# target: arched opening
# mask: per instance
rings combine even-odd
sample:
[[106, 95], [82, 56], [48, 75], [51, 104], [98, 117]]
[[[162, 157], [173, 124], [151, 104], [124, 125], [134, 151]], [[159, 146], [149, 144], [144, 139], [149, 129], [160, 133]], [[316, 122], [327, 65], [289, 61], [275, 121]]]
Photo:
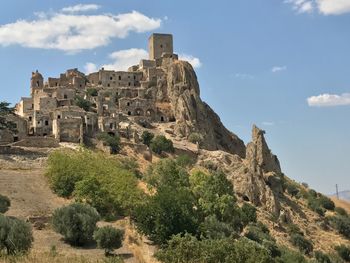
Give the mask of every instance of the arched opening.
[[160, 121], [163, 122], [164, 122], [164, 118], [165, 117], [161, 116]]
[[144, 114], [143, 110], [139, 108], [138, 107], [135, 111], [135, 114], [133, 115], [139, 116], [143, 116]]
[[131, 115], [131, 111], [128, 111], [128, 115], [130, 116]]
[[113, 132], [108, 132], [108, 136], [109, 135], [114, 137], [115, 135], [115, 133]]

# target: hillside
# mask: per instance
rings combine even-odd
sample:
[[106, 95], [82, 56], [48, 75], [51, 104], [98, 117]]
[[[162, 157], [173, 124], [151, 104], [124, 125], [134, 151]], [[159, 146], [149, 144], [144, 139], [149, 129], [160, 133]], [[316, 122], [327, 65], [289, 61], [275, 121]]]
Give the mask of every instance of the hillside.
[[[350, 202], [350, 191], [340, 191], [339, 194], [339, 199], [349, 202]], [[332, 198], [336, 198], [336, 194], [334, 194], [330, 196], [334, 197]]]

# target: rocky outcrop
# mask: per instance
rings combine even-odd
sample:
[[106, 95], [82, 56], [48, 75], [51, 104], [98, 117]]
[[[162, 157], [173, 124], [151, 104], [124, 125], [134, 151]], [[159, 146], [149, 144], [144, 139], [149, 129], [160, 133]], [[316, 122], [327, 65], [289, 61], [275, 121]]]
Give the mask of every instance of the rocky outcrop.
[[[176, 121], [175, 130], [175, 134], [182, 137], [188, 137], [191, 133], [196, 132], [202, 134], [204, 138], [203, 143], [203, 148], [210, 150], [223, 150], [233, 154], [236, 154], [243, 158], [245, 157], [245, 146], [242, 140], [237, 136], [225, 128], [219, 117], [206, 103], [201, 100], [199, 86], [195, 72], [190, 64], [184, 61], [175, 61], [164, 68], [166, 80], [161, 81], [158, 88], [161, 99], [165, 99], [169, 101]], [[163, 88], [166, 84], [166, 89]]]
[[247, 154], [245, 159], [240, 158], [236, 155], [221, 151], [201, 151], [199, 158], [199, 165], [206, 165], [206, 163], [211, 163], [215, 167], [219, 167], [224, 170], [228, 177], [233, 183], [236, 194], [242, 198], [243, 200], [252, 202], [255, 206], [262, 206], [272, 213], [278, 215], [280, 211], [280, 205], [279, 198], [282, 194], [282, 189], [280, 176], [281, 170], [277, 157], [272, 154], [266, 143], [263, 131], [254, 126], [253, 129], [252, 142], [249, 143], [247, 147]]

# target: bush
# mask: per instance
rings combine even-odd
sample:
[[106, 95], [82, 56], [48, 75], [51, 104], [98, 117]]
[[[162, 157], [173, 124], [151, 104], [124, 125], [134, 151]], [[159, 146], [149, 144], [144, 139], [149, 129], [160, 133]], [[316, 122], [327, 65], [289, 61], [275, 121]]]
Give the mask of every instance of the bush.
[[199, 240], [195, 237], [188, 234], [183, 235], [185, 236], [177, 235], [172, 237], [168, 244], [168, 246], [161, 249], [156, 253], [156, 258], [165, 263], [203, 263], [201, 262], [210, 263], [232, 263], [236, 262], [255, 263], [268, 263], [273, 262], [273, 260], [266, 249], [256, 243], [243, 238], [236, 241], [230, 238], [226, 238], [213, 240], [209, 239]]
[[13, 255], [27, 252], [30, 248], [32, 244], [33, 240], [31, 226], [27, 223], [23, 221], [16, 218], [0, 215], [0, 250], [6, 249], [8, 255]]
[[270, 241], [274, 241], [274, 239], [270, 236], [269, 231], [262, 223], [257, 223], [259, 224], [252, 224], [248, 226], [245, 235], [247, 238], [256, 242], [262, 244], [264, 240]]
[[152, 139], [152, 140], [150, 147], [152, 151], [158, 154], [160, 154], [164, 151], [165, 152], [173, 153], [174, 151], [173, 142], [162, 135], [159, 135]]
[[110, 152], [111, 154], [115, 154], [119, 153], [121, 147], [120, 146], [120, 137], [116, 134], [117, 135], [113, 135], [108, 133], [103, 132], [105, 133], [102, 133], [98, 134], [97, 138], [102, 141], [107, 145], [110, 147]]
[[199, 133], [194, 133], [196, 132], [192, 133], [191, 133], [188, 138], [189, 141], [195, 144], [198, 144], [196, 143], [200, 144], [203, 140], [203, 136]]
[[55, 231], [63, 235], [66, 241], [72, 245], [83, 245], [87, 243], [92, 240], [93, 233], [96, 227], [96, 224], [99, 219], [99, 215], [95, 209], [88, 205], [77, 203], [76, 203], [60, 208], [56, 209], [53, 215], [53, 226]]
[[336, 207], [335, 210], [335, 212], [339, 215], [347, 217], [348, 215], [347, 211], [343, 208], [339, 207]]
[[287, 187], [286, 188], [287, 192], [293, 197], [296, 197], [299, 192], [299, 191], [298, 187], [294, 184], [292, 183], [288, 183]]
[[318, 263], [332, 263], [332, 262], [328, 255], [323, 253], [324, 252], [319, 251], [315, 251], [315, 258]]
[[79, 96], [76, 96], [75, 99], [75, 105], [85, 110], [86, 111], [90, 111], [91, 107], [91, 102]]
[[80, 151], [61, 150], [53, 152], [49, 157], [47, 175], [52, 189], [61, 196], [68, 197], [73, 195], [78, 201], [85, 202], [95, 207], [102, 216], [113, 216], [119, 214], [128, 214], [136, 204], [142, 201], [143, 192], [138, 187], [138, 181], [135, 175], [137, 168], [133, 162], [126, 158], [120, 158], [100, 153], [95, 153], [86, 150]]
[[253, 222], [254, 224], [257, 220], [256, 208], [253, 206], [245, 202], [241, 208], [242, 212], [242, 220], [244, 225], [248, 225], [246, 224]]
[[349, 239], [350, 237], [350, 218], [346, 216], [332, 216], [334, 217], [330, 217], [329, 219], [331, 226], [335, 228], [338, 232], [344, 236]]
[[144, 131], [141, 136], [141, 139], [143, 143], [144, 144], [148, 146], [150, 146], [151, 143], [153, 138], [154, 138], [154, 134], [150, 132], [146, 131]]
[[93, 88], [89, 88], [86, 90], [86, 94], [90, 96], [94, 97], [98, 96], [98, 92], [97, 89]]
[[195, 159], [186, 154], [181, 154], [183, 155], [179, 155], [176, 159], [176, 163], [181, 167], [184, 167], [185, 168], [193, 166], [195, 163]]
[[0, 196], [0, 213], [4, 213], [7, 212], [11, 204], [10, 199], [8, 197], [1, 195]]
[[302, 235], [298, 234], [292, 234], [290, 240], [293, 245], [297, 247], [302, 252], [306, 254], [310, 254], [312, 252], [313, 248], [313, 247], [312, 243], [308, 240]]
[[329, 198], [323, 195], [321, 195], [319, 199], [320, 205], [324, 208], [328, 210], [332, 210], [332, 212], [335, 208], [335, 205], [333, 201]]
[[157, 244], [165, 244], [170, 237], [177, 234], [186, 232], [189, 233], [196, 234], [198, 229], [198, 216], [194, 204], [194, 199], [191, 193], [187, 189], [183, 188], [174, 189], [172, 188], [162, 187], [152, 196], [146, 202], [135, 209], [133, 216], [137, 229], [142, 233], [148, 236], [150, 240], [151, 240]]
[[116, 229], [110, 226], [106, 226], [98, 229], [94, 232], [94, 240], [96, 241], [99, 248], [105, 249], [105, 255], [111, 254], [110, 253], [114, 250], [112, 249], [117, 249], [121, 247], [124, 236], [124, 231], [119, 229]]
[[303, 255], [295, 251], [289, 249], [285, 247], [284, 247], [280, 249], [281, 253], [281, 256], [278, 258], [276, 260], [277, 263], [307, 263], [307, 261]]
[[350, 262], [350, 247], [343, 245], [339, 245], [341, 246], [336, 246], [335, 249], [340, 257], [345, 261], [348, 262]]

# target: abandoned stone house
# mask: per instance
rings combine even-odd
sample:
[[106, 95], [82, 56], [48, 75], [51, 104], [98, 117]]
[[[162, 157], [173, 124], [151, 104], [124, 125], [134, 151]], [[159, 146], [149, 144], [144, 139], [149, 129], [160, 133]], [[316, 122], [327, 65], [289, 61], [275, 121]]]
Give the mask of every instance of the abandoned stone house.
[[[149, 39], [149, 58], [141, 60], [139, 64], [132, 66], [126, 71], [117, 71], [101, 69], [97, 72], [86, 75], [76, 69], [68, 70], [57, 78], [48, 78], [47, 82], [38, 71], [32, 73], [30, 85], [30, 97], [21, 98], [20, 102], [16, 105], [15, 115], [8, 116], [8, 119], [16, 124], [17, 130], [16, 134], [12, 134], [8, 131], [0, 131], [0, 145], [23, 139], [30, 136], [53, 137], [60, 141], [77, 143], [82, 141], [84, 136], [94, 137], [98, 132], [118, 133], [121, 127], [120, 123], [130, 120], [145, 120], [149, 122], [167, 122], [175, 120], [168, 104], [158, 99], [159, 86], [166, 81], [163, 69], [167, 64], [172, 63], [178, 59], [177, 55], [173, 53], [173, 37], [169, 34], [152, 34]], [[77, 97], [89, 104], [89, 110], [77, 106]]]

